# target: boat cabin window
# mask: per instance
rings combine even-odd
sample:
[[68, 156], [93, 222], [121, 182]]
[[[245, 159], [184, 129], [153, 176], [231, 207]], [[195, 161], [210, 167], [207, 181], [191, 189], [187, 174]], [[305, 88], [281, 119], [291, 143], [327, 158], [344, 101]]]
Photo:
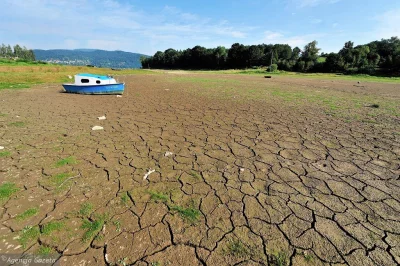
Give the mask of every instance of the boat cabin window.
[[89, 83], [89, 79], [81, 79], [81, 83]]
[[96, 84], [100, 84], [101, 83], [100, 80], [96, 80]]

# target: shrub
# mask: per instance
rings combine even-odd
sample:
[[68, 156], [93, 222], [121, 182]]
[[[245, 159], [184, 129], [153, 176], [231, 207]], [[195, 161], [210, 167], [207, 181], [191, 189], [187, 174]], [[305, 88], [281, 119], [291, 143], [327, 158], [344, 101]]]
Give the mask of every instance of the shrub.
[[273, 64], [267, 69], [271, 72], [276, 72], [278, 69], [278, 65], [277, 64]]

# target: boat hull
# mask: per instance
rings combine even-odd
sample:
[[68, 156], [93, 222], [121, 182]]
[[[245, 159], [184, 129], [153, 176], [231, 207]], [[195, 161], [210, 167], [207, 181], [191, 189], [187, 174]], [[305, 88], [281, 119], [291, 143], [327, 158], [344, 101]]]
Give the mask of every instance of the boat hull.
[[93, 85], [86, 85], [64, 84], [63, 85], [64, 88], [67, 93], [88, 94], [97, 94], [101, 95], [114, 94], [123, 94], [124, 90], [124, 83], [119, 83], [115, 84]]

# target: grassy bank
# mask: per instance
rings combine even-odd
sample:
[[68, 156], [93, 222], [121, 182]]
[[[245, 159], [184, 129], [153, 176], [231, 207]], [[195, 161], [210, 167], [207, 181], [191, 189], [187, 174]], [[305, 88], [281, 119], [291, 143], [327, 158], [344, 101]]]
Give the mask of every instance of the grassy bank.
[[106, 75], [109, 74], [115, 76], [118, 80], [118, 76], [122, 75], [139, 74], [154, 74], [154, 72], [138, 69], [132, 69], [112, 70], [109, 68], [95, 68], [83, 66], [69, 66], [50, 64], [44, 64], [36, 62], [17, 62], [19, 61], [0, 59], [0, 89], [17, 89], [28, 88], [34, 85], [41, 84], [60, 84], [64, 82], [71, 82], [68, 76], [72, 76], [78, 73], [89, 73]]
[[[309, 73], [287, 72], [284, 71], [272, 73], [268, 72], [264, 69], [247, 69], [245, 70], [191, 70], [187, 73], [212, 74], [231, 74], [254, 75], [269, 75], [273, 77], [277, 77], [281, 76], [283, 77], [304, 78], [308, 78], [330, 80], [351, 80], [363, 82], [375, 82], [396, 83], [400, 83], [400, 77], [387, 77], [373, 76], [361, 74], [355, 75], [348, 75], [329, 73]], [[152, 70], [158, 72], [169, 72], [175, 70]]]

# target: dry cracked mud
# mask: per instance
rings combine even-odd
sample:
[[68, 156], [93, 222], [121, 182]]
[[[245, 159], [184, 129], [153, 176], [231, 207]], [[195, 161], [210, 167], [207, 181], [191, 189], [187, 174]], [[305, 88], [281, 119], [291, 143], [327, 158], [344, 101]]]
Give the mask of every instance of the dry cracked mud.
[[[400, 263], [400, 134], [399, 119], [400, 85], [371, 83], [355, 86], [355, 82], [286, 78], [265, 79], [253, 76], [164, 73], [152, 75], [137, 75], [125, 77], [126, 91], [121, 99], [114, 96], [88, 96], [60, 93], [61, 85], [41, 85], [31, 89], [0, 92], [0, 145], [5, 147], [0, 156], [1, 205], [0, 254], [59, 254], [60, 265], [395, 265]], [[373, 110], [367, 104], [380, 103], [380, 108]], [[105, 130], [91, 131], [94, 125], [102, 126]], [[145, 179], [144, 175], [151, 169], [156, 170]], [[107, 120], [96, 120], [106, 114]], [[165, 157], [166, 151], [174, 154]]]

